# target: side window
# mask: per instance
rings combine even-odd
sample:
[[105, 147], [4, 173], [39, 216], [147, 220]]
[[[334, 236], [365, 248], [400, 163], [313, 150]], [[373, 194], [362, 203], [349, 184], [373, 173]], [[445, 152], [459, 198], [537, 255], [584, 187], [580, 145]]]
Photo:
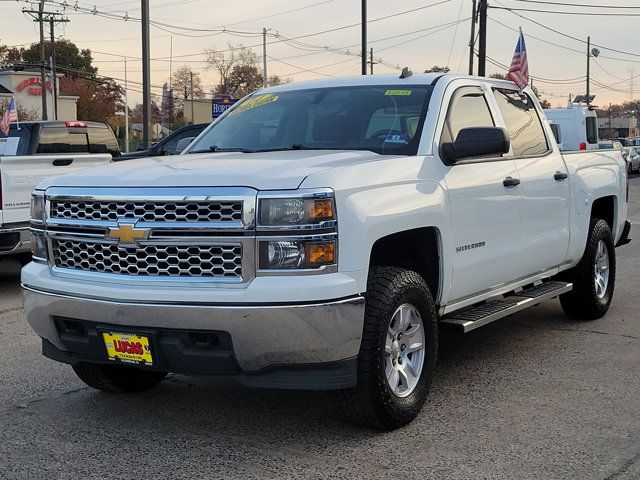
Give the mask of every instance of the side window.
[[483, 92], [479, 87], [464, 87], [457, 90], [454, 94], [450, 103], [441, 138], [441, 143], [451, 142], [455, 141], [460, 130], [464, 128], [490, 126], [495, 126], [491, 113]]
[[590, 144], [598, 144], [598, 131], [597, 126], [596, 117], [586, 117], [586, 132], [587, 142]]
[[120, 153], [118, 145], [112, 130], [108, 127], [88, 127], [89, 147], [89, 153], [97, 154], [102, 153], [109, 153], [113, 156], [120, 156]]
[[516, 157], [532, 155], [544, 155], [549, 149], [540, 118], [530, 97], [526, 94], [517, 91], [505, 89], [494, 89], [494, 94], [505, 122], [506, 128], [510, 136], [513, 153]]
[[184, 138], [193, 137], [196, 135], [192, 129], [186, 129], [180, 133], [181, 134], [176, 135], [162, 146], [161, 151], [166, 155], [176, 155], [176, 149], [178, 142]]
[[86, 131], [78, 132], [71, 132], [67, 127], [43, 127], [41, 131], [38, 146], [36, 153], [43, 154], [83, 153], [88, 153], [88, 141]]

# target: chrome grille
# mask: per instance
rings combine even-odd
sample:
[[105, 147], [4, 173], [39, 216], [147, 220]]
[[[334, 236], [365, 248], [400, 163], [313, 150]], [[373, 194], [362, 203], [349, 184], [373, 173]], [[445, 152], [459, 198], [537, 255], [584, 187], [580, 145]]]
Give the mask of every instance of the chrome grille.
[[55, 219], [78, 220], [113, 221], [121, 219], [136, 219], [151, 222], [236, 222], [242, 220], [243, 210], [243, 204], [239, 201], [174, 201], [170, 202], [148, 201], [83, 201], [62, 199], [60, 200], [52, 200], [50, 204], [50, 217]]
[[54, 239], [52, 243], [55, 267], [106, 273], [139, 276], [180, 277], [225, 278], [242, 279], [242, 246], [238, 244], [212, 245], [146, 245], [126, 248], [116, 244], [78, 240]]

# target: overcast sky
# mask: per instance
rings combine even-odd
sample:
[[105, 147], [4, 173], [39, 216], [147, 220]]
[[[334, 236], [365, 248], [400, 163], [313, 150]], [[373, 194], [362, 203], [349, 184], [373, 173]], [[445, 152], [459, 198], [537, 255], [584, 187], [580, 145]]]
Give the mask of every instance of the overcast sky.
[[[189, 65], [202, 74], [208, 91], [215, 82], [215, 75], [205, 67], [203, 50], [210, 47], [227, 48], [227, 44], [260, 45], [262, 27], [281, 37], [270, 36], [268, 41], [269, 73], [297, 80], [360, 73], [359, 57], [360, 29], [356, 26], [316, 35], [311, 34], [359, 23], [361, 0], [150, 0], [151, 20], [165, 24], [151, 27], [152, 84], [158, 86], [168, 79], [171, 65], [174, 71], [182, 65]], [[377, 73], [394, 71], [393, 67], [407, 65], [417, 72], [433, 65], [448, 65], [453, 72], [466, 73], [468, 68], [468, 49], [472, 0], [368, 0], [369, 21], [413, 9], [418, 10], [369, 23], [369, 40], [376, 59], [381, 58], [385, 63], [374, 66]], [[580, 16], [518, 11], [523, 15], [564, 34], [585, 40], [589, 34], [602, 53], [591, 65], [592, 89], [598, 106], [628, 100], [630, 95], [630, 76], [635, 75], [634, 97], [640, 97], [640, 47], [638, 26], [640, 10], [562, 7], [518, 0], [491, 0], [490, 5], [545, 10], [602, 13], [627, 13], [623, 16]], [[517, 39], [517, 27], [522, 27], [526, 39], [531, 76], [541, 78], [533, 81], [554, 106], [565, 105], [569, 95], [585, 93], [586, 45], [537, 25], [506, 10], [489, 9], [488, 56], [502, 64], [509, 65]], [[97, 12], [119, 17], [114, 19], [74, 10], [73, 4], [85, 9], [95, 8], [90, 1], [66, 0], [69, 23], [59, 25], [57, 33], [84, 48], [91, 49], [100, 74], [124, 78], [124, 62], [116, 56], [127, 57], [130, 82], [141, 82], [140, 45], [140, 22], [122, 19], [127, 13], [130, 18], [140, 18], [140, 0], [113, 0], [94, 2]], [[0, 0], [0, 42], [9, 45], [27, 44], [38, 39], [37, 25], [20, 10], [30, 5], [26, 1]], [[640, 5], [640, 0], [606, 0], [605, 4], [619, 6]], [[141, 86], [131, 83], [130, 103], [139, 102]], [[63, 0], [47, 3], [47, 10], [62, 11]], [[562, 0], [566, 3], [602, 4], [594, 0]], [[488, 64], [488, 72], [506, 73], [504, 68]], [[300, 37], [296, 44], [281, 41], [282, 37]], [[169, 62], [171, 38], [173, 42], [173, 64]], [[223, 27], [238, 33], [218, 32]], [[253, 48], [261, 56], [261, 45]]]

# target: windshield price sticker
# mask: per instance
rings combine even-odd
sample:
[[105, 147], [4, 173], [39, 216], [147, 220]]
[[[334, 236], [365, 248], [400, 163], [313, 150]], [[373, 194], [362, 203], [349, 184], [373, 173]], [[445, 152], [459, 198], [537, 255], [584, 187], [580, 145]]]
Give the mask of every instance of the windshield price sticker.
[[273, 94], [262, 94], [250, 98], [236, 107], [230, 111], [229, 115], [234, 115], [243, 111], [276, 102], [278, 100], [278, 96]]
[[387, 89], [385, 93], [386, 96], [407, 96], [411, 95], [412, 91], [411, 90], [407, 90]]

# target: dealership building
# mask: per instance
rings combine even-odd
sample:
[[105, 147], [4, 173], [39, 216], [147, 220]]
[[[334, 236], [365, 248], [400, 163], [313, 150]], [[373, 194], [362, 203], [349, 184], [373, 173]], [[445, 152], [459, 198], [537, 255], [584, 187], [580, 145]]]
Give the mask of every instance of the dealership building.
[[[39, 70], [26, 69], [21, 71], [10, 69], [0, 70], [0, 105], [6, 105], [11, 98], [15, 98], [19, 112], [25, 112], [36, 119], [42, 119], [42, 101], [41, 96], [42, 88]], [[72, 121], [77, 120], [77, 101], [79, 97], [75, 96], [59, 95], [58, 87], [57, 104], [57, 120]], [[48, 74], [44, 87], [46, 92], [48, 117], [53, 120], [54, 105], [53, 84]]]

